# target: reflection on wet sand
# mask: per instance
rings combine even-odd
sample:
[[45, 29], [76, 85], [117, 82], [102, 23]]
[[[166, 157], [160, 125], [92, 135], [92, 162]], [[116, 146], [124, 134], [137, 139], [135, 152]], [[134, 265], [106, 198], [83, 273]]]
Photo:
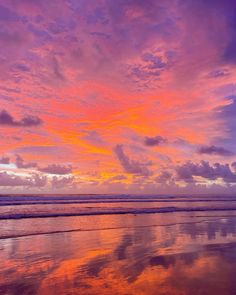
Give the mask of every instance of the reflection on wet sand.
[[[104, 224], [100, 224], [100, 230], [40, 235], [9, 239], [1, 239], [0, 244], [0, 257], [1, 261], [0, 280], [0, 294], [36, 294], [40, 295], [63, 294], [154, 294], [172, 294], [176, 295], [191, 294], [217, 294], [221, 295], [236, 294], [235, 276], [236, 272], [236, 216], [227, 216], [225, 212], [223, 216], [203, 216], [193, 217], [191, 222], [180, 222], [187, 218], [181, 214], [176, 214], [177, 224], [140, 227], [139, 216], [129, 216], [133, 221], [133, 227], [103, 230]], [[155, 223], [156, 215], [148, 215], [145, 222]], [[128, 217], [120, 216], [123, 220]]]

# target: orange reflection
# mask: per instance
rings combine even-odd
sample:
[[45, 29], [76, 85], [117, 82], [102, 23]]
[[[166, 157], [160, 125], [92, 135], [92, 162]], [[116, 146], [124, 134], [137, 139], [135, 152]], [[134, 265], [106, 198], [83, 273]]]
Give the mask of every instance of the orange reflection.
[[[95, 217], [97, 230], [35, 236], [24, 238], [1, 240], [2, 251], [0, 255], [2, 266], [0, 273], [0, 288], [1, 294], [15, 294], [16, 290], [20, 290], [22, 294], [35, 294], [39, 295], [48, 294], [141, 294], [172, 294], [176, 295], [215, 294], [219, 295], [234, 294], [235, 289], [234, 278], [236, 272], [235, 265], [235, 258], [236, 241], [234, 234], [236, 227], [235, 217], [230, 217], [216, 220], [209, 217], [207, 222], [191, 222], [183, 219], [181, 215], [176, 216], [176, 223], [171, 225], [161, 223], [159, 218], [154, 216], [137, 217], [133, 216], [127, 217], [125, 224], [130, 226], [120, 227], [123, 217], [108, 216], [104, 219], [100, 217]], [[118, 229], [101, 229], [105, 226], [113, 223]], [[160, 224], [156, 226], [147, 225], [156, 222]], [[147, 227], [143, 227], [146, 222]]]

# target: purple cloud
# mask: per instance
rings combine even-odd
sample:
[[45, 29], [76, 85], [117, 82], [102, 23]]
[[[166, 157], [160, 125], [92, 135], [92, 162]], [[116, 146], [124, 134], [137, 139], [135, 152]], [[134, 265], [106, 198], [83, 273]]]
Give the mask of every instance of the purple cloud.
[[233, 154], [232, 152], [222, 147], [218, 147], [213, 145], [211, 146], [203, 146], [199, 148], [198, 153], [201, 154], [215, 155], [224, 156], [232, 156]]
[[[72, 173], [72, 166], [68, 165], [69, 166], [58, 165], [60, 164], [49, 164], [48, 166], [44, 167], [39, 167], [38, 163], [32, 162], [26, 163], [20, 155], [16, 155], [16, 159], [15, 163], [18, 169], [24, 169], [35, 168], [37, 171], [46, 173], [51, 174], [63, 175]], [[6, 161], [8, 160], [9, 162], [9, 158], [2, 158], [2, 160]]]
[[38, 168], [39, 171], [42, 172], [50, 174], [54, 174], [63, 175], [72, 173], [72, 168], [69, 164], [69, 166], [64, 166], [56, 164], [51, 164], [46, 167], [42, 168]]
[[13, 118], [6, 110], [2, 110], [0, 113], [0, 125], [20, 127], [26, 127], [37, 126], [42, 124], [42, 120], [39, 117], [35, 116], [26, 116], [19, 120], [18, 121]]
[[94, 145], [104, 145], [105, 143], [105, 142], [99, 133], [95, 130], [90, 130], [92, 131], [87, 131], [85, 136], [83, 136], [83, 140], [84, 139]]
[[178, 166], [175, 168], [177, 175], [177, 179], [179, 180], [183, 180], [187, 182], [195, 182], [193, 177], [196, 176], [211, 180], [215, 180], [219, 178], [221, 178], [227, 183], [235, 183], [236, 181], [236, 175], [231, 169], [229, 165], [230, 164], [224, 164], [216, 163], [212, 165], [208, 164], [210, 163], [206, 161], [202, 161], [199, 163], [195, 163], [188, 161], [182, 165]]
[[147, 68], [151, 70], [156, 69], [163, 69], [166, 65], [165, 61], [164, 63], [162, 59], [162, 58], [153, 54], [149, 53], [145, 53], [142, 58], [143, 60], [144, 61], [148, 63]]
[[0, 172], [0, 186], [19, 187], [19, 186], [28, 187], [41, 187], [45, 186], [47, 182], [47, 178], [46, 177], [42, 177], [36, 174], [28, 177], [23, 177], [5, 172]]
[[156, 136], [154, 137], [145, 137], [144, 142], [145, 145], [148, 146], [156, 146], [166, 142], [166, 138], [165, 140], [164, 138], [160, 136]]
[[156, 180], [157, 183], [165, 183], [169, 182], [173, 180], [173, 177], [172, 175], [169, 171], [165, 171], [165, 170], [161, 172], [160, 175], [157, 176], [155, 180]]
[[23, 159], [20, 155], [16, 155], [16, 159], [15, 163], [18, 169], [19, 168], [27, 169], [30, 168], [35, 168], [37, 167], [37, 163], [25, 163]]
[[7, 22], [18, 21], [20, 18], [16, 13], [5, 6], [1, 5], [0, 6], [0, 22]]
[[48, 178], [45, 176], [40, 175], [40, 177], [38, 174], [34, 174], [34, 185], [37, 187], [42, 187], [46, 186], [47, 182], [48, 182]]
[[235, 118], [236, 108], [236, 95], [235, 97], [234, 95], [226, 98], [230, 99], [230, 103], [221, 107], [216, 108], [215, 110], [218, 116], [224, 118], [228, 119], [232, 119]]
[[123, 180], [127, 179], [126, 176], [122, 175], [117, 175], [112, 177], [108, 180], [110, 181], [114, 181]]
[[149, 163], [140, 163], [140, 162], [129, 159], [129, 157], [124, 153], [122, 145], [117, 145], [114, 149], [114, 151], [119, 161], [125, 172], [133, 174], [137, 174], [147, 176], [151, 174], [151, 171], [146, 167], [151, 164]]
[[74, 177], [73, 176], [69, 177], [58, 177], [54, 176], [51, 182], [52, 187], [57, 188], [69, 187], [70, 186], [75, 185], [74, 181]]
[[223, 70], [215, 70], [209, 73], [208, 76], [210, 78], [219, 78], [227, 76], [230, 74], [227, 70], [221, 69]]
[[31, 179], [25, 178], [20, 177], [15, 175], [11, 175], [5, 172], [1, 172], [0, 175], [0, 186], [31, 186], [32, 184], [32, 183]]
[[42, 154], [46, 154], [53, 155], [56, 153], [64, 153], [68, 152], [68, 149], [65, 148], [60, 146], [45, 146], [41, 145], [43, 146], [25, 146], [17, 148], [14, 151], [18, 153], [28, 154], [36, 154], [34, 155]]
[[59, 80], [64, 81], [65, 79], [65, 77], [62, 71], [58, 61], [55, 56], [52, 60], [52, 66], [55, 77]]
[[108, 179], [103, 182], [104, 185], [109, 185], [114, 184], [121, 183], [122, 180], [126, 180], [127, 178], [126, 176], [122, 175], [117, 175], [115, 176], [114, 176]]
[[[236, 111], [236, 96], [232, 94], [232, 96], [227, 97], [227, 99], [229, 103], [223, 106], [215, 108], [214, 110], [215, 116], [219, 119], [223, 121], [223, 126], [227, 131], [227, 138], [224, 138], [224, 143], [225, 145], [230, 147], [231, 150], [235, 150], [236, 146], [235, 142], [236, 134], [235, 123], [236, 125], [236, 115], [235, 117]], [[220, 138], [218, 142], [220, 145], [222, 141]]]
[[0, 164], [10, 164], [10, 158], [8, 157], [4, 157], [0, 158]]

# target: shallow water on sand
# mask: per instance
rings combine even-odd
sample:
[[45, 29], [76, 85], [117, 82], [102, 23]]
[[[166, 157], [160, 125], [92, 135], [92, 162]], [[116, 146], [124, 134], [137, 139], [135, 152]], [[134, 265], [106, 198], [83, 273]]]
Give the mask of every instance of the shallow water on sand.
[[[218, 295], [236, 294], [236, 210], [208, 210], [201, 211], [173, 212], [153, 214], [127, 214], [72, 216], [64, 216], [49, 218], [4, 219], [0, 220], [1, 235], [0, 244], [0, 294], [28, 294], [48, 295], [55, 294], [155, 294], [172, 294], [177, 295], [214, 294]], [[15, 211], [12, 204], [11, 211]]]

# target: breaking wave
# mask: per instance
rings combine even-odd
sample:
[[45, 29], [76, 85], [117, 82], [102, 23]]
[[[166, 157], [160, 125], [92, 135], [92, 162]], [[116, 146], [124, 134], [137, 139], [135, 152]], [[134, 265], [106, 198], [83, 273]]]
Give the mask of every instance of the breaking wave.
[[192, 207], [188, 208], [174, 207], [161, 207], [163, 208], [129, 209], [117, 209], [115, 208], [111, 210], [88, 211], [80, 212], [74, 212], [52, 213], [25, 213], [21, 213], [5, 215], [0, 215], [0, 220], [13, 219], [17, 219], [38, 218], [54, 218], [59, 217], [82, 216], [102, 215], [127, 214], [151, 214], [181, 212], [195, 212], [218, 211], [236, 211], [236, 207]]

